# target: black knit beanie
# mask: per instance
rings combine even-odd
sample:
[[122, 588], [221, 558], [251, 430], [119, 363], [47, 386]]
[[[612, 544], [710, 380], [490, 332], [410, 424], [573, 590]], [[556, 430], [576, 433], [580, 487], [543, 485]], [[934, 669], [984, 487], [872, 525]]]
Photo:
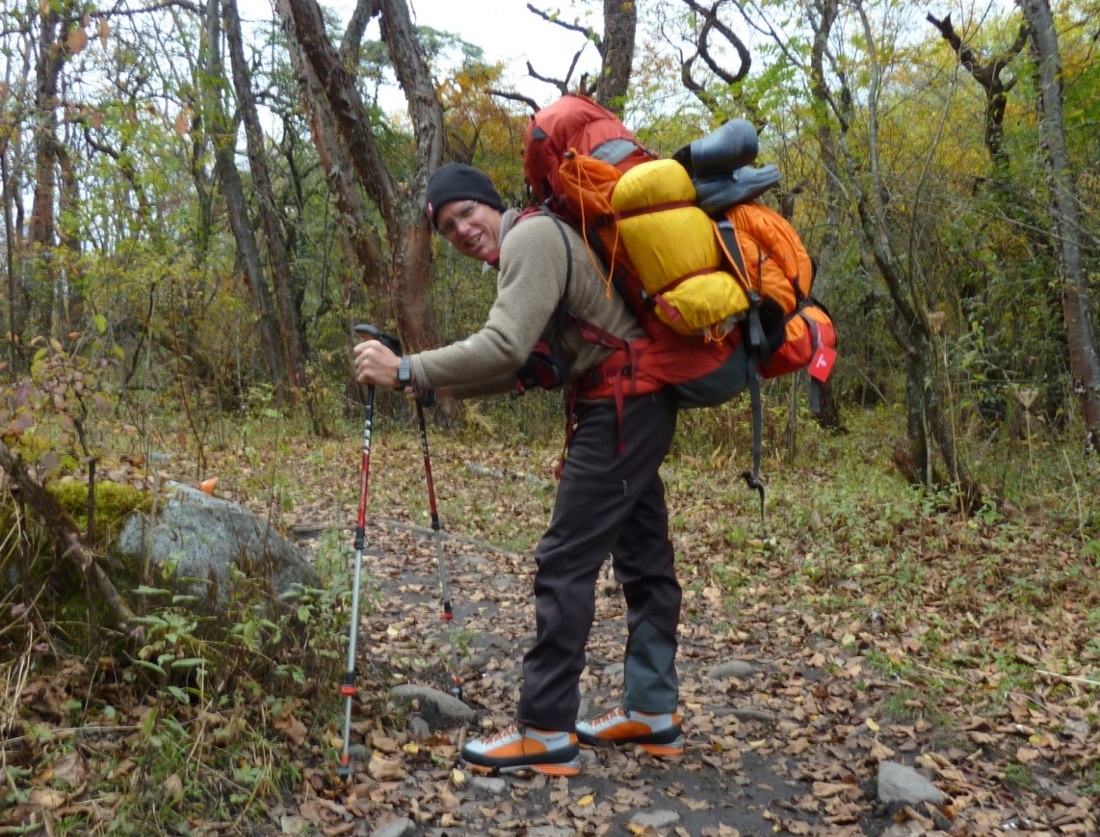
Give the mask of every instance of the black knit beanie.
[[460, 163], [449, 163], [435, 170], [430, 177], [427, 188], [427, 213], [432, 223], [433, 227], [437, 227], [436, 219], [440, 208], [447, 203], [458, 200], [471, 200], [488, 205], [499, 211], [504, 211], [506, 207], [488, 176], [482, 172], [468, 165]]

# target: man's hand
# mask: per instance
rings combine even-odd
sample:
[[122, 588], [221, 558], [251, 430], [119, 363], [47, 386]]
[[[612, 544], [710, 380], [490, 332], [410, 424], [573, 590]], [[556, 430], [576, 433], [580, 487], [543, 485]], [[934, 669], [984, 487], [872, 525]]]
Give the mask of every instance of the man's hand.
[[374, 385], [392, 388], [397, 388], [397, 372], [401, 358], [379, 340], [367, 340], [354, 346], [352, 353], [356, 377], [360, 384], [367, 386]]

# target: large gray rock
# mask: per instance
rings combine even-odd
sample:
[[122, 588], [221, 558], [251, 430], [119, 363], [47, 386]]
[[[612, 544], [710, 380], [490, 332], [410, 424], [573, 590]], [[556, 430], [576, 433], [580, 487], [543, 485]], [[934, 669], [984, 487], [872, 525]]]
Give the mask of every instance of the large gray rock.
[[298, 548], [281, 537], [268, 523], [237, 504], [204, 493], [187, 485], [169, 482], [165, 498], [153, 515], [137, 513], [127, 521], [115, 547], [124, 556], [151, 561], [173, 581], [176, 592], [192, 594], [212, 607], [224, 602], [231, 585], [231, 574], [234, 566], [249, 578], [262, 577], [273, 595], [277, 596], [289, 590], [294, 583], [318, 586], [318, 576]]

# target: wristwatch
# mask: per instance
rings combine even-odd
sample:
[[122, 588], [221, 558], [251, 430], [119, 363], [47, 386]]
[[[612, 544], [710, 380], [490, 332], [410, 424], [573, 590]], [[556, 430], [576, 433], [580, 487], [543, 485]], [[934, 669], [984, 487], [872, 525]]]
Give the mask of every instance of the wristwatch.
[[407, 355], [403, 355], [400, 360], [399, 366], [397, 372], [397, 384], [399, 388], [403, 388], [412, 384], [411, 358]]

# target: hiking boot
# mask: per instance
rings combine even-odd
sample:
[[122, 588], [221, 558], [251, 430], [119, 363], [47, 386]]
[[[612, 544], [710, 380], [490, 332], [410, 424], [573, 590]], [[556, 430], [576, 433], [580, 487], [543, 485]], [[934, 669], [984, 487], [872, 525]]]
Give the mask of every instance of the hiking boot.
[[576, 735], [570, 732], [546, 731], [520, 725], [512, 725], [490, 736], [470, 741], [463, 746], [461, 756], [475, 772], [498, 772], [507, 773], [532, 770], [551, 776], [574, 776], [580, 773], [579, 747]]
[[684, 746], [680, 716], [675, 713], [651, 714], [620, 707], [588, 722], [577, 722], [576, 727], [577, 736], [582, 745], [591, 747], [601, 743], [624, 744], [637, 744], [653, 756], [678, 756], [683, 754]]

